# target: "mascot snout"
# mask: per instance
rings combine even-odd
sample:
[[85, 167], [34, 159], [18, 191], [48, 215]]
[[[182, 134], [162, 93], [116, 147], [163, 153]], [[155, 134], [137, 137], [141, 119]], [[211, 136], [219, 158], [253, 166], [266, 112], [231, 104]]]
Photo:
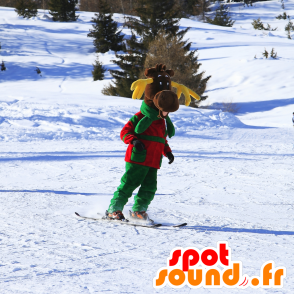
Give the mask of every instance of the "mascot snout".
[[165, 90], [158, 92], [155, 96], [153, 100], [154, 105], [159, 109], [159, 113], [160, 117], [165, 118], [168, 114], [170, 112], [174, 112], [178, 110], [179, 108], [179, 101], [177, 96], [173, 91], [169, 90]]

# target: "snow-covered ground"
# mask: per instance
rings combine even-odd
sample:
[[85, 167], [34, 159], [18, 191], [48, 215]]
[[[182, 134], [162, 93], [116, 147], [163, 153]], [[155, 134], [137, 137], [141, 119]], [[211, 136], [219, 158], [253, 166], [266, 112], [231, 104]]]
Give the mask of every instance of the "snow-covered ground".
[[[181, 229], [147, 229], [81, 220], [74, 215], [75, 210], [91, 217], [105, 211], [124, 171], [124, 155], [127, 146], [120, 141], [119, 134], [122, 127], [139, 108], [141, 102], [118, 97], [108, 97], [101, 94], [102, 87], [110, 82], [111, 77], [107, 72], [105, 81], [92, 82], [91, 71], [95, 56], [91, 39], [86, 36], [91, 26], [92, 13], [81, 12], [77, 23], [55, 23], [47, 19], [41, 10], [38, 17], [30, 20], [19, 18], [11, 8], [0, 7], [0, 61], [4, 60], [8, 71], [0, 72], [0, 191], [2, 216], [0, 222], [0, 293], [197, 293], [237, 293], [235, 289], [205, 289], [191, 290], [186, 287], [176, 290], [166, 287], [160, 290], [153, 290], [152, 281], [158, 269], [164, 266], [171, 250], [176, 247], [216, 247], [217, 241], [227, 241], [232, 249], [232, 260], [243, 261], [243, 272], [250, 276], [257, 275], [263, 263], [269, 260], [288, 269], [283, 289], [245, 289], [243, 293], [293, 293], [294, 285], [293, 213], [294, 131], [291, 120], [294, 109], [293, 56], [294, 40], [287, 39], [284, 29], [287, 21], [274, 19], [283, 12], [280, 1], [254, 3], [253, 7], [244, 7], [239, 3], [231, 3], [231, 17], [237, 21], [232, 28], [219, 27], [187, 19], [181, 21], [181, 27], [192, 27], [187, 35], [199, 51], [199, 59], [207, 75], [212, 75], [207, 92], [209, 97], [203, 104], [210, 104], [213, 109], [194, 109], [182, 107], [170, 116], [176, 127], [176, 136], [169, 141], [176, 160], [171, 166], [164, 160], [158, 176], [158, 190], [149, 210], [150, 216], [157, 221], [167, 223], [187, 222], [188, 226]], [[279, 30], [272, 32], [255, 31], [250, 22], [258, 18]], [[237, 103], [238, 113], [235, 115], [216, 110], [220, 103]], [[109, 61], [115, 57], [113, 51], [99, 56], [108, 69], [116, 67]], [[262, 58], [264, 48], [278, 52], [278, 60]], [[286, 12], [294, 18], [294, 0], [285, 2]], [[134, 202], [132, 198], [125, 208], [126, 214]], [[36, 66], [42, 70], [42, 77], [35, 72]], [[122, 15], [115, 15], [115, 20], [122, 21]]]

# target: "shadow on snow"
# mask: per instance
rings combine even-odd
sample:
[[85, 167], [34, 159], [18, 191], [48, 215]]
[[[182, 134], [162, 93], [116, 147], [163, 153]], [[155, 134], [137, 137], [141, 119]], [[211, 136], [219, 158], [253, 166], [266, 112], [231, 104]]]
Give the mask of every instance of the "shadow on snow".
[[181, 229], [191, 229], [199, 231], [208, 232], [221, 232], [244, 233], [263, 234], [283, 235], [294, 235], [294, 232], [292, 231], [281, 231], [262, 229], [253, 229], [239, 228], [219, 227], [213, 226], [215, 227], [203, 226], [187, 226]]
[[[233, 103], [234, 105], [235, 103], [238, 108], [237, 115], [241, 115], [250, 113], [263, 112], [269, 111], [279, 107], [283, 107], [287, 106], [292, 105], [294, 106], [294, 98], [287, 98], [285, 99], [280, 99], [264, 101], [244, 102]], [[211, 109], [220, 109], [225, 108], [227, 104], [229, 105], [230, 103], [214, 103], [211, 105]], [[219, 90], [220, 89], [216, 89], [214, 90]], [[290, 116], [292, 113], [291, 111]]]
[[[88, 152], [87, 154], [76, 152], [78, 153], [67, 152], [45, 153], [47, 152], [33, 153], [29, 152], [30, 156], [14, 157], [2, 157], [0, 152], [0, 162], [21, 161], [60, 161], [83, 160], [88, 160], [98, 158], [125, 158], [125, 151], [123, 150], [121, 151], [110, 151]], [[261, 160], [270, 156], [280, 157], [284, 157], [289, 154], [280, 154], [258, 153], [248, 153], [240, 152], [242, 153], [232, 152], [199, 152], [174, 150], [173, 154], [174, 153], [177, 158], [186, 158], [209, 159], [238, 160], [248, 160], [257, 161]], [[254, 158], [248, 158], [251, 156], [258, 156], [258, 159]], [[4, 153], [5, 155], [10, 154], [15, 154], [13, 153]]]

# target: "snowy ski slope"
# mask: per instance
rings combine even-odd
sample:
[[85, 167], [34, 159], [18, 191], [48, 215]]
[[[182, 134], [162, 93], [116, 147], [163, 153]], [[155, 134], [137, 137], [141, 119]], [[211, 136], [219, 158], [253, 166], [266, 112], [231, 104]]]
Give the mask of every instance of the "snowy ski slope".
[[[28, 20], [17, 17], [12, 8], [0, 7], [0, 61], [4, 60], [8, 71], [0, 72], [0, 195], [1, 199], [0, 238], [0, 293], [238, 293], [236, 289], [190, 289], [186, 287], [176, 290], [166, 287], [160, 290], [153, 289], [152, 282], [158, 269], [164, 266], [171, 250], [176, 247], [216, 247], [217, 241], [227, 241], [232, 249], [232, 260], [243, 261], [243, 272], [250, 276], [259, 275], [261, 265], [269, 260], [288, 269], [283, 289], [246, 289], [241, 293], [293, 293], [294, 287], [294, 236], [293, 214], [294, 130], [291, 120], [294, 109], [294, 40], [288, 40], [284, 30], [287, 21], [274, 19], [283, 12], [280, 1], [254, 3], [253, 7], [244, 7], [239, 3], [231, 3], [231, 17], [237, 21], [232, 28], [214, 26], [190, 19], [181, 20], [181, 27], [191, 27], [187, 35], [199, 52], [199, 59], [207, 75], [212, 75], [207, 92], [209, 97], [203, 105], [210, 105], [211, 109], [192, 109], [182, 106], [179, 111], [170, 115], [176, 127], [176, 136], [169, 141], [176, 161], [170, 166], [165, 159], [158, 175], [158, 190], [148, 212], [158, 222], [170, 223], [187, 222], [188, 226], [181, 229], [146, 229], [80, 220], [74, 214], [75, 210], [90, 217], [105, 211], [124, 171], [124, 155], [127, 146], [120, 141], [119, 134], [122, 127], [139, 108], [142, 102], [124, 98], [102, 96], [101, 89], [112, 80], [108, 72], [104, 81], [92, 82], [91, 71], [95, 56], [91, 39], [86, 36], [91, 26], [90, 20], [94, 13], [79, 12], [80, 18], [74, 23], [55, 23], [46, 17], [47, 12], [39, 11], [38, 17]], [[272, 32], [255, 31], [250, 22], [258, 18], [279, 30]], [[220, 104], [235, 102], [240, 110], [235, 115], [217, 110]], [[116, 67], [109, 61], [114, 58], [113, 51], [100, 55], [100, 59], [108, 69]], [[278, 60], [262, 58], [264, 47], [269, 51], [274, 48], [278, 55]], [[294, 18], [294, 1], [285, 1], [286, 12]], [[125, 214], [132, 207], [133, 197], [125, 208]], [[122, 23], [122, 15], [114, 14], [115, 19]], [[36, 74], [36, 66], [42, 70], [42, 77]], [[124, 29], [126, 36], [131, 33]]]

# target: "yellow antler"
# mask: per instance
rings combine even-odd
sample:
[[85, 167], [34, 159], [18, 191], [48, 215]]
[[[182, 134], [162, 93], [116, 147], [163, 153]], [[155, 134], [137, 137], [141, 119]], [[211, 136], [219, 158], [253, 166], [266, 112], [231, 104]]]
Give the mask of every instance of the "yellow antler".
[[151, 78], [147, 78], [149, 79], [140, 79], [132, 83], [131, 88], [132, 91], [135, 90], [132, 95], [132, 99], [140, 99], [142, 96], [144, 92], [147, 85], [153, 83], [153, 79]]
[[185, 97], [185, 105], [188, 107], [191, 101], [190, 95], [196, 99], [199, 100], [201, 99], [200, 96], [190, 89], [185, 86], [181, 84], [176, 83], [172, 81], [171, 84], [171, 86], [177, 88], [177, 95], [179, 99], [182, 93], [183, 93]]

